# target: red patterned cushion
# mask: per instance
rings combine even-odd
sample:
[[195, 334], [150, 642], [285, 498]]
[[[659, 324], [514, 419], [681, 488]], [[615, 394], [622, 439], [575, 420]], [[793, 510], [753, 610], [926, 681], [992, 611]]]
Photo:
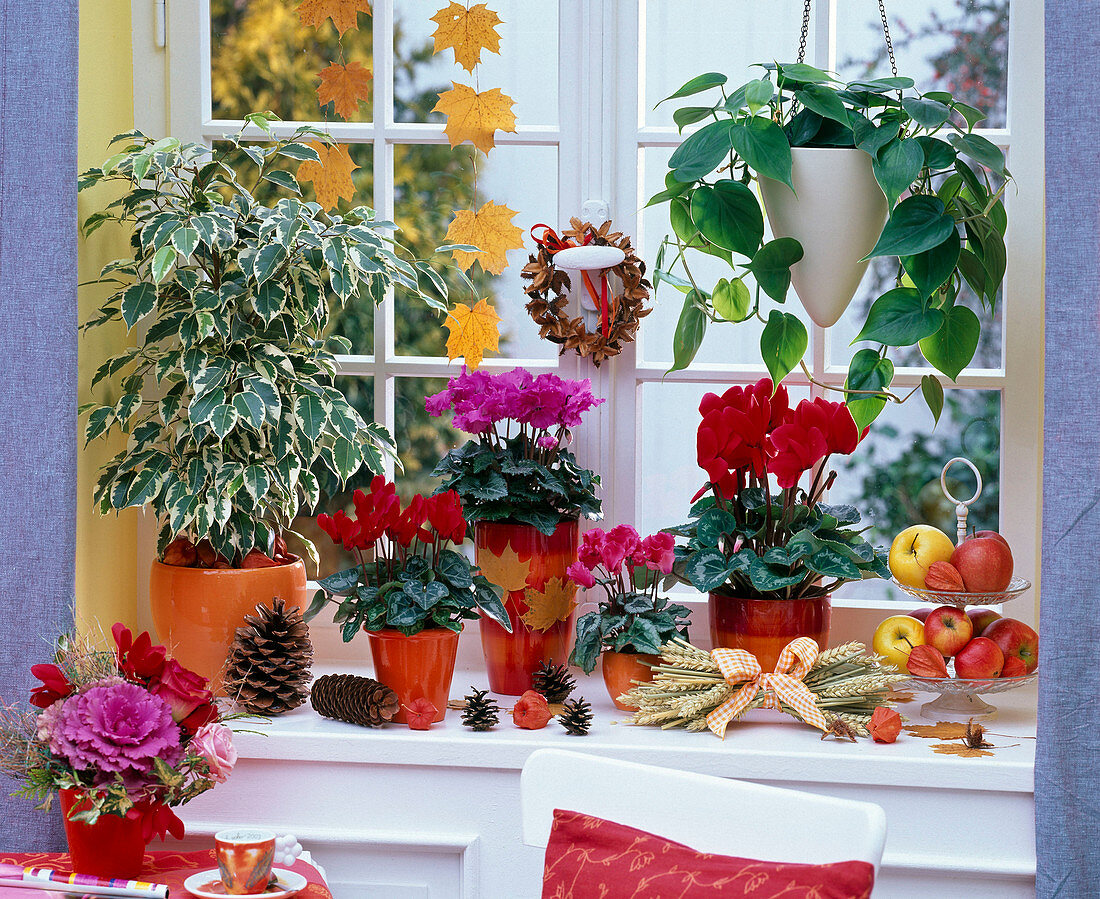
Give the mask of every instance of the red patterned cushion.
[[733, 897], [750, 896], [754, 899], [866, 899], [870, 897], [874, 876], [872, 864], [855, 860], [829, 864], [785, 864], [697, 852], [689, 847], [637, 829], [573, 811], [556, 810], [546, 854], [542, 899], [643, 899], [679, 899], [699, 897]]

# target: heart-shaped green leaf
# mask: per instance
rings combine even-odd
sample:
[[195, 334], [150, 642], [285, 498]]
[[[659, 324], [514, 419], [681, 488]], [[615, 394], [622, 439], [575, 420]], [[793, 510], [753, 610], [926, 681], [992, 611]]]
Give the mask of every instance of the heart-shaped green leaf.
[[960, 304], [944, 309], [944, 321], [940, 328], [933, 334], [919, 341], [919, 348], [927, 361], [953, 381], [957, 380], [958, 375], [972, 360], [980, 338], [981, 326], [977, 315], [967, 307]]
[[955, 221], [945, 210], [943, 202], [937, 196], [915, 195], [902, 200], [893, 210], [875, 246], [865, 259], [883, 256], [900, 256], [915, 255], [937, 246], [947, 240], [951, 231], [955, 229]]
[[876, 299], [868, 312], [866, 323], [857, 337], [853, 339], [852, 344], [861, 341], [871, 341], [891, 346], [909, 346], [936, 332], [945, 320], [943, 311], [927, 306], [919, 291], [914, 288], [894, 288]]

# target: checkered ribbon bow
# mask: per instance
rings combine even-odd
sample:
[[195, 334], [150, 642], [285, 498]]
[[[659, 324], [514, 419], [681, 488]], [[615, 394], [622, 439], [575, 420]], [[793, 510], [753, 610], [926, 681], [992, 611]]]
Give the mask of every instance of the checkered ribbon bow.
[[711, 654], [727, 683], [733, 686], [744, 684], [737, 692], [707, 716], [707, 724], [711, 731], [723, 738], [728, 723], [741, 714], [761, 690], [765, 693], [762, 708], [781, 710], [781, 703], [794, 710], [807, 723], [827, 731], [828, 725], [815, 700], [814, 694], [802, 681], [819, 657], [819, 647], [811, 637], [800, 637], [790, 643], [782, 650], [773, 673], [764, 673], [756, 657], [745, 650], [721, 648], [714, 650]]

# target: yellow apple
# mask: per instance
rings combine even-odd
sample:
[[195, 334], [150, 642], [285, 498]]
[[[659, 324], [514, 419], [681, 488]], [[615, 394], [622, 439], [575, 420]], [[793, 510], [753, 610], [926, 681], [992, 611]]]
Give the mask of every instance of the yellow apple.
[[955, 546], [947, 535], [931, 525], [921, 524], [908, 527], [896, 536], [889, 551], [888, 563], [892, 574], [901, 584], [920, 589], [925, 589], [925, 578], [931, 565], [937, 561], [949, 562], [955, 550]]
[[875, 631], [871, 647], [875, 653], [883, 657], [886, 662], [895, 666], [901, 673], [909, 673], [906, 665], [911, 649], [925, 643], [923, 623], [917, 619], [906, 615], [898, 615], [889, 617], [882, 621]]

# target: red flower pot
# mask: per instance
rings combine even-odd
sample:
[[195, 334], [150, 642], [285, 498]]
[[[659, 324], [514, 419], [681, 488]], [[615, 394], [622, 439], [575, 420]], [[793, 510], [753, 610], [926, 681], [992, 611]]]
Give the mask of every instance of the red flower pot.
[[103, 877], [133, 879], [142, 872], [146, 843], [142, 835], [141, 817], [131, 819], [113, 815], [101, 815], [94, 825], [69, 819], [71, 810], [80, 811], [90, 806], [86, 792], [72, 789], [59, 790], [64, 824], [73, 872]]
[[452, 681], [460, 633], [445, 628], [431, 628], [409, 636], [391, 629], [367, 633], [377, 680], [394, 690], [401, 704], [392, 721], [399, 723], [408, 723], [406, 708], [417, 699], [426, 698], [435, 706], [437, 712], [433, 721], [438, 722], [444, 719]]
[[605, 651], [601, 658], [603, 678], [613, 703], [617, 709], [625, 711], [636, 711], [637, 707], [620, 702], [618, 697], [632, 689], [636, 682], [650, 682], [653, 678], [653, 673], [646, 663], [657, 664], [660, 660], [659, 655], [625, 652]]
[[[575, 607], [576, 585], [569, 580], [565, 570], [577, 559], [579, 524], [577, 520], [564, 520], [549, 537], [530, 525], [506, 522], [478, 522], [475, 526], [475, 560], [487, 579], [504, 590], [504, 602], [513, 629], [512, 634], [483, 614], [480, 623], [481, 639], [491, 691], [500, 694], [520, 696], [532, 687], [532, 675], [545, 661], [566, 665], [575, 629]], [[565, 614], [547, 625], [547, 617], [566, 609]]]
[[786, 600], [774, 599], [746, 599], [710, 592], [709, 605], [711, 634], [714, 647], [741, 648], [755, 655], [765, 673], [773, 671], [783, 649], [794, 639], [804, 636], [814, 639], [822, 651], [827, 647], [831, 615], [830, 597]]

